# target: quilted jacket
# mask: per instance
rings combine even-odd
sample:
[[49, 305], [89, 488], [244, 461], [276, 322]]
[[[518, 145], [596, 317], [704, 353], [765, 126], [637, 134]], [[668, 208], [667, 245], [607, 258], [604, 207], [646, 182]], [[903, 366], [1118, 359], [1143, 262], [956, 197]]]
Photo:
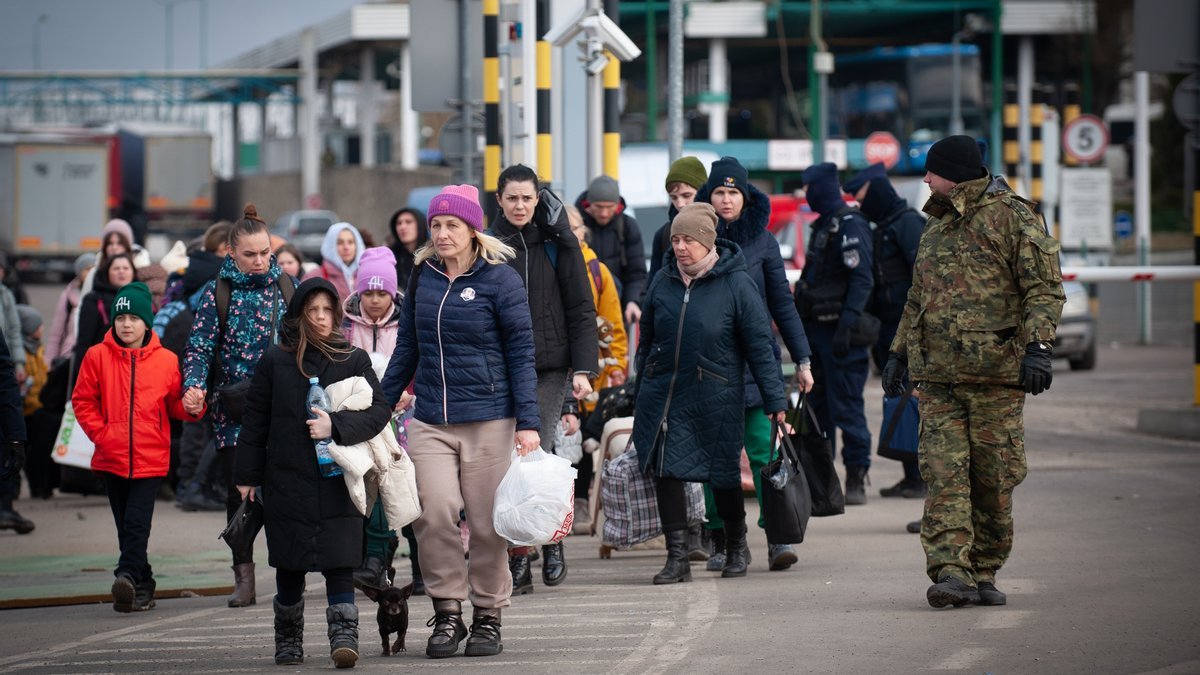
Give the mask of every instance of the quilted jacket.
[[719, 260], [709, 273], [694, 281], [690, 289], [684, 286], [672, 251], [648, 290], [640, 324], [641, 337], [637, 355], [638, 373], [633, 440], [643, 470], [658, 476], [698, 482], [708, 482], [715, 488], [734, 488], [740, 485], [739, 459], [744, 436], [743, 364], [749, 364], [768, 413], [787, 408], [781, 372], [774, 353], [770, 321], [737, 244], [718, 238]]
[[505, 264], [489, 264], [480, 257], [468, 271], [451, 280], [441, 264], [428, 259], [413, 273], [418, 274], [416, 289], [403, 303], [396, 345], [381, 385], [386, 399], [394, 406], [407, 384], [415, 378], [415, 418], [427, 424], [442, 425], [516, 418], [516, 430], [541, 430], [536, 395], [535, 357], [532, 324], [525, 290], [519, 275]]

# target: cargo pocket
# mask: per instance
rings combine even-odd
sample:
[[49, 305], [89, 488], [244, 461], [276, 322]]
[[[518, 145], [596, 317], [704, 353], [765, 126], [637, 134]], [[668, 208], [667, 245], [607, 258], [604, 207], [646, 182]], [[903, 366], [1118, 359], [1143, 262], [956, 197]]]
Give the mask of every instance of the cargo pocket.
[[1022, 482], [1026, 478], [1028, 470], [1025, 451], [1023, 433], [1019, 431], [1008, 431], [1009, 445], [1006, 455], [1005, 480], [1004, 488], [1010, 491]]
[[960, 365], [958, 373], [982, 376], [999, 380], [1013, 379], [1016, 375], [1017, 354], [1016, 349], [1018, 327], [1011, 318], [990, 318], [973, 309], [959, 312], [957, 323]]
[[1037, 231], [1031, 238], [1035, 251], [1035, 262], [1040, 280], [1061, 283], [1062, 277], [1059, 256], [1061, 245], [1055, 238]]

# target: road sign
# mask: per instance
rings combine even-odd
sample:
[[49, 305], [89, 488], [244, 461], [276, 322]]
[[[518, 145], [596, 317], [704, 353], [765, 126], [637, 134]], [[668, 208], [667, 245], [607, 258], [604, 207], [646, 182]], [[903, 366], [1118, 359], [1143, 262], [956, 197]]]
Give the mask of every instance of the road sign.
[[1112, 180], [1109, 170], [1102, 168], [1070, 168], [1061, 170], [1061, 201], [1059, 205], [1060, 223], [1059, 239], [1064, 250], [1085, 250], [1090, 251], [1111, 249], [1113, 232], [1109, 224], [1113, 222], [1111, 190]]
[[868, 164], [881, 163], [888, 169], [892, 168], [899, 162], [901, 149], [899, 141], [891, 133], [884, 131], [878, 131], [870, 134], [865, 141], [864, 150], [864, 155]]
[[1126, 239], [1132, 236], [1133, 232], [1133, 222], [1131, 214], [1127, 211], [1117, 211], [1114, 217], [1114, 230], [1115, 236], [1122, 239]]
[[1081, 163], [1090, 163], [1101, 159], [1109, 143], [1109, 136], [1108, 131], [1102, 119], [1093, 115], [1081, 115], [1065, 125], [1062, 134], [1062, 145], [1066, 155]]

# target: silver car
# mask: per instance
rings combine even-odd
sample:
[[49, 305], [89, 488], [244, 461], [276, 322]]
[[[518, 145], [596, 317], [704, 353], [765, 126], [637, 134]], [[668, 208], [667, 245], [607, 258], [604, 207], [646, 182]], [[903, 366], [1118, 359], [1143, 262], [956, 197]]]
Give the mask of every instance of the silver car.
[[308, 261], [319, 262], [321, 245], [330, 226], [341, 221], [335, 212], [324, 210], [297, 210], [283, 213], [275, 222], [271, 231], [296, 246]]
[[1072, 370], [1092, 370], [1096, 363], [1096, 322], [1092, 312], [1090, 300], [1087, 289], [1082, 283], [1074, 281], [1064, 281], [1063, 286], [1066, 297], [1057, 331], [1053, 352], [1054, 358], [1066, 358]]

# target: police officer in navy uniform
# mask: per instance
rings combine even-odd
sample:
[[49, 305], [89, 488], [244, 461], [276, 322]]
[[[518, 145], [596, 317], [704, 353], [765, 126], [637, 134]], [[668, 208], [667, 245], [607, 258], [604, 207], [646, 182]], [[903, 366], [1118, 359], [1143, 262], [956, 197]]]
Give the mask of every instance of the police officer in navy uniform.
[[[870, 350], [876, 365], [881, 369], [887, 363], [888, 352], [901, 318], [912, 282], [912, 271], [926, 219], [896, 193], [888, 178], [883, 163], [875, 163], [844, 183], [843, 189], [858, 201], [862, 214], [874, 223], [873, 238], [878, 273], [869, 311], [881, 320], [879, 339]], [[903, 461], [904, 477], [898, 484], [879, 490], [882, 497], [925, 498], [926, 486], [920, 474], [916, 457]]]
[[842, 430], [843, 460], [846, 470], [846, 505], [866, 504], [865, 485], [870, 464], [871, 438], [865, 418], [863, 392], [869, 369], [868, 346], [851, 346], [851, 336], [866, 310], [873, 288], [872, 235], [868, 221], [861, 212], [844, 204], [835, 164], [826, 162], [810, 166], [802, 175], [808, 205], [821, 216], [814, 222], [801, 281], [796, 285], [796, 302], [813, 350], [814, 395], [810, 398], [819, 423], [829, 436], [836, 452], [836, 427]]

